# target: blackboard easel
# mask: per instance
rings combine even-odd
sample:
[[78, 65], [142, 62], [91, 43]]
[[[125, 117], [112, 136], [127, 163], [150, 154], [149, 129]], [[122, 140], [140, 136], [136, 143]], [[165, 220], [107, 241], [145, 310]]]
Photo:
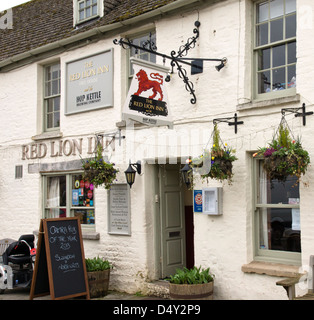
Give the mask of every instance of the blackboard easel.
[[41, 296], [50, 295], [53, 300], [58, 300], [84, 296], [89, 300], [90, 297], [86, 269], [80, 222], [78, 218], [70, 218], [42, 219], [40, 223], [36, 258], [30, 294], [30, 299]]

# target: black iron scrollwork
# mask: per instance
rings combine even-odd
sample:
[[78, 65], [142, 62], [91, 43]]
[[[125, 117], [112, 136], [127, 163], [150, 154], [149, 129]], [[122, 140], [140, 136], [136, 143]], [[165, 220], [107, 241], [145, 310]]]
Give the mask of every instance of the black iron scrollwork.
[[[171, 60], [171, 65], [172, 69], [171, 73], [174, 73], [174, 67], [176, 67], [178, 72], [179, 77], [183, 80], [186, 90], [194, 97], [189, 101], [193, 104], [195, 104], [197, 99], [196, 99], [194, 87], [193, 83], [188, 78], [186, 70], [182, 66], [182, 64], [198, 68], [202, 70], [202, 67], [194, 62], [199, 61], [218, 61], [222, 64], [215, 68], [219, 71], [226, 64], [227, 60], [226, 58], [220, 59], [210, 59], [196, 58], [198, 59], [185, 58], [189, 51], [191, 49], [195, 48], [197, 39], [199, 38], [199, 31], [200, 23], [198, 20], [194, 23], [195, 27], [193, 30], [194, 36], [189, 38], [185, 44], [179, 47], [179, 50], [176, 52], [175, 50], [171, 51], [171, 56], [158, 52], [155, 44], [152, 40], [152, 36], [151, 33], [149, 39], [140, 46], [136, 45], [130, 40], [121, 38], [120, 40], [114, 39], [113, 42], [115, 45], [119, 45], [126, 49], [131, 47], [135, 49], [137, 53], [139, 49], [162, 57], [165, 62], [165, 59]], [[170, 77], [166, 77], [165, 81], [170, 81]], [[188, 63], [188, 60], [193, 61]]]

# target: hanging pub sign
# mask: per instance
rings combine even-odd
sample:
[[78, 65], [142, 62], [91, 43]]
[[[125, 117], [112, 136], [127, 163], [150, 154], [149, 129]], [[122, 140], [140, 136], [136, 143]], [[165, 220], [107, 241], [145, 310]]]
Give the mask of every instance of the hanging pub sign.
[[66, 114], [72, 114], [80, 112], [89, 111], [101, 108], [113, 106], [113, 49], [105, 51], [91, 56], [88, 56], [77, 60], [71, 61], [66, 64]]
[[126, 100], [123, 111], [124, 119], [131, 119], [148, 125], [157, 126], [167, 125], [167, 126], [172, 127], [172, 119], [169, 108], [165, 79], [169, 70], [169, 68], [131, 57], [131, 62], [133, 66], [134, 74]]

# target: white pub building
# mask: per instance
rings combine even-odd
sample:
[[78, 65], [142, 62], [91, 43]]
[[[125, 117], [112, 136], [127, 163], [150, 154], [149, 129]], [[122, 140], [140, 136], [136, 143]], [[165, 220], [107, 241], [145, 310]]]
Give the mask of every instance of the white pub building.
[[[284, 122], [295, 140], [300, 137], [303, 147], [314, 162], [314, 90], [312, 61], [314, 49], [314, 2], [309, 0], [129, 0], [34, 0], [0, 13], [0, 202], [0, 238], [18, 239], [21, 234], [34, 233], [37, 237], [41, 218], [80, 217], [85, 257], [106, 257], [114, 266], [110, 276], [110, 289], [134, 293], [167, 295], [167, 290], [160, 284], [179, 267], [208, 266], [214, 275], [214, 299], [235, 300], [289, 299], [286, 292], [277, 282], [287, 278], [303, 277], [295, 287], [297, 296], [304, 295], [310, 287], [311, 267], [308, 260], [314, 253], [314, 169], [310, 162], [299, 182], [293, 174], [284, 181], [269, 178], [264, 171], [264, 157], [253, 155], [271, 142], [278, 132], [278, 125]], [[193, 159], [208, 159], [209, 169], [216, 163], [214, 153], [206, 158], [206, 153], [214, 146], [214, 126], [219, 130], [222, 147], [232, 149], [236, 158], [232, 163], [232, 181], [204, 178], [194, 169], [193, 182], [187, 186], [180, 172], [190, 159], [189, 169], [193, 167]], [[94, 158], [98, 144], [103, 146], [103, 157], [117, 167], [118, 173], [110, 188], [95, 187], [84, 179], [82, 161]], [[135, 182], [130, 186], [125, 174], [130, 164], [135, 172]]]

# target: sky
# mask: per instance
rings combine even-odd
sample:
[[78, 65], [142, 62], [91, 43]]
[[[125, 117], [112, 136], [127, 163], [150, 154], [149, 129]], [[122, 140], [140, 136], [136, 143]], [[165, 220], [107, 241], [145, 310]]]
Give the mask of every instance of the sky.
[[29, 1], [31, 0], [0, 0], [0, 12], [10, 8]]

